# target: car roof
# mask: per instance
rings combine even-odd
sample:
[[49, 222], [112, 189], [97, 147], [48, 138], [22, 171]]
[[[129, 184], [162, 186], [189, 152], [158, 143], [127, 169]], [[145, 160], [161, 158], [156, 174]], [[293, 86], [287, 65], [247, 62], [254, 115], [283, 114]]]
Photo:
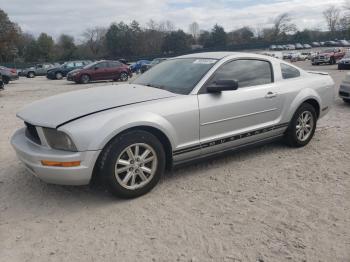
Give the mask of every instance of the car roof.
[[273, 58], [265, 55], [261, 55], [253, 53], [235, 52], [207, 52], [203, 53], [197, 53], [186, 55], [180, 56], [175, 58], [195, 58], [212, 59], [216, 59], [220, 60], [227, 57], [234, 58], [238, 58], [242, 57], [249, 58], [258, 58], [265, 59], [267, 58], [271, 60], [275, 58]]

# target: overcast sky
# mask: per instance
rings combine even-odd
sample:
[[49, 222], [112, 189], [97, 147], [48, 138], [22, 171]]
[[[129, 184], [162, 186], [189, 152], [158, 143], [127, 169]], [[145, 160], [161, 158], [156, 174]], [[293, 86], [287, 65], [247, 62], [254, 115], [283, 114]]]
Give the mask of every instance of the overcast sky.
[[178, 27], [188, 32], [188, 25], [194, 21], [198, 22], [201, 29], [209, 29], [216, 23], [224, 26], [227, 31], [244, 26], [250, 26], [254, 28], [268, 26], [276, 16], [284, 12], [288, 12], [295, 18], [295, 22], [300, 29], [309, 28], [316, 28], [325, 29], [325, 23], [321, 13], [324, 9], [333, 4], [342, 6], [343, 0], [214, 0], [97, 0], [62, 0], [58, 1], [46, 0], [0, 0], [0, 8], [7, 12], [11, 20], [18, 23], [24, 31], [37, 35], [42, 31], [56, 37], [62, 33], [70, 34], [79, 39], [85, 28], [99, 26], [108, 26], [113, 22], [123, 21], [128, 23], [135, 19], [144, 25], [150, 19], [157, 21], [170, 20]]

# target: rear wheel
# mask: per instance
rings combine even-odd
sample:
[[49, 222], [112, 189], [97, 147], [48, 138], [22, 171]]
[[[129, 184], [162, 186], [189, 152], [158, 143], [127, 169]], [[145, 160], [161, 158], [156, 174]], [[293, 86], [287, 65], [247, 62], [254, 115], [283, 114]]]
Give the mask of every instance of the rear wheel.
[[150, 133], [143, 131], [134, 130], [121, 135], [112, 140], [103, 152], [100, 162], [101, 169], [101, 173], [110, 192], [116, 196], [122, 198], [135, 198], [145, 194], [154, 188], [159, 181], [165, 169], [165, 154], [163, 146], [157, 138]]
[[122, 72], [120, 76], [120, 80], [124, 82], [126, 82], [128, 79], [128, 74], [124, 72]]
[[35, 73], [33, 72], [28, 72], [27, 77], [30, 78], [34, 78], [35, 77]]
[[293, 147], [301, 147], [306, 146], [310, 142], [313, 137], [316, 127], [317, 121], [317, 117], [315, 109], [313, 106], [307, 103], [303, 103], [298, 109], [294, 115], [286, 133], [285, 137], [288, 144]]
[[57, 72], [55, 75], [55, 76], [57, 80], [61, 80], [63, 78], [63, 74], [61, 72]]
[[84, 74], [84, 75], [81, 76], [80, 81], [82, 84], [86, 84], [90, 82], [90, 78], [89, 75]]
[[344, 102], [350, 104], [350, 99], [343, 99]]

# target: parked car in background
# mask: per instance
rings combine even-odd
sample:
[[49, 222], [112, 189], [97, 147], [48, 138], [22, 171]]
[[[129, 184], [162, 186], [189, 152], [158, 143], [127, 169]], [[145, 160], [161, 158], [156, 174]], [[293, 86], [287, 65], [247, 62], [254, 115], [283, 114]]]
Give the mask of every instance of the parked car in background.
[[48, 70], [46, 75], [48, 79], [50, 79], [55, 80], [55, 79], [59, 80], [67, 76], [68, 73], [73, 70], [81, 68], [91, 63], [91, 61], [87, 60], [80, 60], [78, 61], [70, 61], [66, 62], [60, 66], [52, 69]]
[[312, 52], [302, 52], [301, 55], [305, 57], [305, 60], [312, 60], [317, 54], [318, 53]]
[[321, 52], [317, 55], [316, 55], [312, 61], [312, 65], [328, 64], [332, 65], [344, 57], [345, 53], [344, 51], [338, 48], [334, 48], [332, 49], [328, 49]]
[[349, 70], [350, 68], [350, 53], [348, 53], [350, 52], [346, 53], [344, 57], [338, 62], [338, 70]]
[[296, 50], [296, 49], [295, 45], [291, 44], [288, 44], [287, 47], [288, 47], [287, 50]]
[[132, 73], [128, 65], [126, 65], [118, 61], [114, 61], [102, 60], [88, 65], [80, 69], [72, 70], [74, 71], [69, 72], [67, 76], [67, 80], [76, 82], [77, 83], [87, 84], [91, 81], [104, 80], [114, 80], [127, 81], [129, 77], [132, 77]]
[[305, 44], [303, 45], [304, 49], [311, 49], [312, 47], [312, 46], [308, 44]]
[[322, 45], [318, 42], [313, 42], [310, 44], [314, 47], [319, 47]]
[[140, 73], [141, 71], [141, 67], [144, 65], [150, 64], [152, 62], [148, 60], [141, 60], [137, 61], [138, 62], [132, 64], [131, 66], [130, 64], [130, 70], [134, 73]]
[[339, 94], [340, 98], [342, 98], [344, 102], [349, 103], [350, 105], [350, 73], [347, 73], [345, 78], [342, 82], [339, 89]]
[[313, 138], [318, 121], [329, 112], [334, 100], [334, 82], [327, 73], [308, 72], [275, 58], [250, 53], [216, 52], [187, 55], [169, 59], [139, 77], [132, 84], [116, 85], [93, 88], [62, 94], [35, 102], [18, 112], [17, 116], [24, 121], [24, 126], [15, 132], [10, 141], [19, 158], [32, 173], [46, 182], [67, 185], [85, 185], [91, 181], [92, 175], [103, 176], [103, 180], [113, 194], [123, 198], [133, 198], [145, 194], [154, 188], [167, 168], [190, 161], [283, 138], [289, 146], [298, 148], [306, 146]]
[[346, 40], [340, 40], [338, 41], [339, 45], [340, 46], [345, 47], [349, 47], [350, 46], [350, 42], [349, 42]]
[[270, 45], [269, 50], [274, 51], [278, 48], [277, 47], [276, 45]]
[[297, 50], [304, 49], [304, 46], [302, 44], [298, 43], [296, 43], [295, 46]]
[[338, 44], [336, 41], [326, 41], [325, 44], [325, 46], [331, 47], [335, 47], [339, 45]]
[[0, 74], [0, 91], [4, 90], [4, 84], [1, 73]]
[[45, 76], [47, 73], [47, 71], [55, 67], [55, 65], [50, 63], [45, 63], [41, 64], [38, 64], [33, 67], [28, 68], [21, 71], [21, 76], [24, 76], [28, 78], [33, 78], [36, 76]]
[[19, 80], [18, 79], [19, 77], [16, 69], [12, 68], [8, 68], [6, 67], [0, 66], [0, 72], [2, 76], [2, 81], [6, 84], [7, 84], [11, 81]]
[[153, 60], [152, 61], [150, 64], [146, 64], [141, 67], [141, 73], [144, 73], [145, 72], [156, 65], [161, 63], [165, 61], [167, 59], [165, 58], [157, 58]]

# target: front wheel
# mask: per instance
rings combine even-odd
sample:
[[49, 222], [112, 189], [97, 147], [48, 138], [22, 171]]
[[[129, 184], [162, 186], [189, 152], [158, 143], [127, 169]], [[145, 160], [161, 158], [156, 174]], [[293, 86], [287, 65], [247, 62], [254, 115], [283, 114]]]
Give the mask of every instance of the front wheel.
[[81, 76], [80, 81], [82, 84], [88, 84], [90, 82], [90, 78], [89, 75], [84, 74], [84, 75]]
[[163, 146], [155, 136], [148, 132], [135, 130], [121, 135], [113, 139], [103, 152], [100, 162], [101, 174], [103, 176], [107, 186], [111, 193], [120, 198], [135, 198], [145, 194], [152, 190], [159, 181], [165, 169], [165, 154]]
[[317, 121], [317, 117], [315, 109], [313, 106], [307, 103], [303, 103], [298, 109], [294, 115], [291, 122], [285, 135], [286, 141], [290, 146], [295, 147], [301, 147], [306, 146], [310, 142], [313, 137], [316, 127]]
[[35, 73], [33, 72], [29, 72], [27, 76], [29, 78], [34, 78], [35, 77]]
[[63, 74], [61, 72], [57, 72], [55, 75], [55, 76], [57, 80], [61, 80], [63, 78]]
[[122, 74], [121, 72], [120, 79], [121, 81], [126, 82], [128, 79], [128, 74], [124, 72]]

